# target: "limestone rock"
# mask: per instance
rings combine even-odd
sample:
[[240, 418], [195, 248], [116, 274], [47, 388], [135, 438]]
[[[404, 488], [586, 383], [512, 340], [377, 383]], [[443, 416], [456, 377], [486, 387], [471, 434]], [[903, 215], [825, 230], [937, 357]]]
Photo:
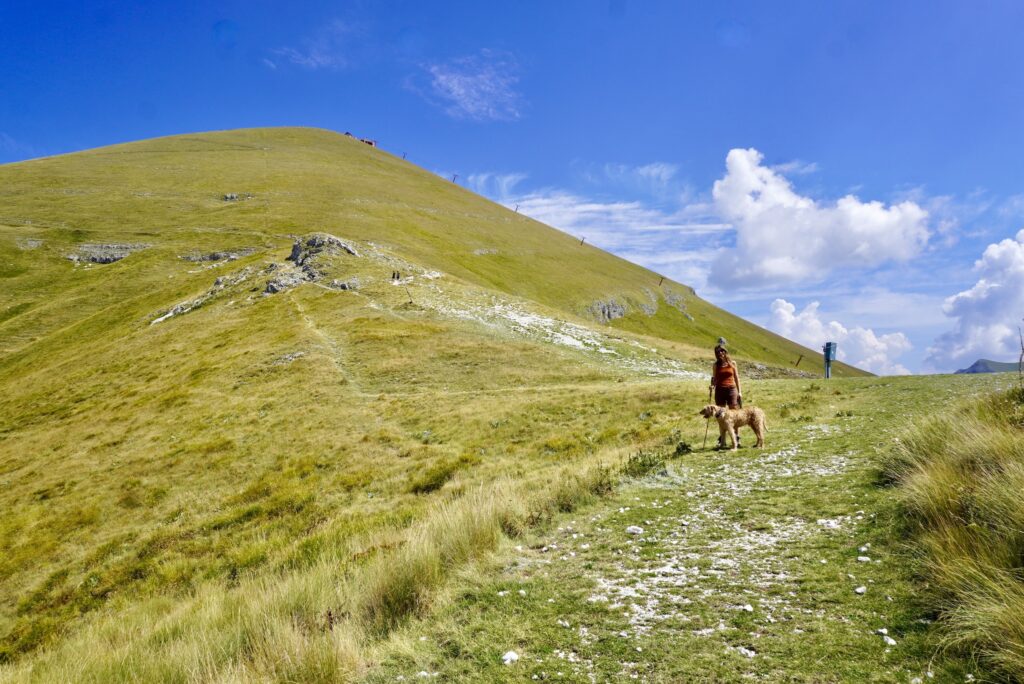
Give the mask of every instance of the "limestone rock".
[[134, 252], [147, 248], [149, 244], [83, 244], [78, 246], [77, 251], [65, 257], [76, 263], [87, 263], [106, 264], [113, 263], [125, 258]]
[[358, 253], [352, 245], [332, 235], [325, 233], [314, 233], [295, 241], [291, 253], [287, 259], [299, 266], [305, 266], [309, 260], [323, 253], [329, 253], [336, 254], [345, 253], [359, 257]]
[[616, 319], [624, 317], [626, 313], [626, 307], [613, 299], [607, 301], [599, 300], [594, 302], [589, 308], [590, 312], [599, 322], [606, 323]]

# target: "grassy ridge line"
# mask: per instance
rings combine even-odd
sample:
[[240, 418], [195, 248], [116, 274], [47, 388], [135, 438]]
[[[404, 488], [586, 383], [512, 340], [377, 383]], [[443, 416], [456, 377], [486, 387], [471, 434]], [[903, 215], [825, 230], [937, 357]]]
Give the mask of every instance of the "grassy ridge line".
[[1024, 388], [1017, 388], [974, 400], [952, 411], [925, 420], [903, 437], [900, 448], [886, 463], [885, 475], [897, 484], [911, 521], [908, 533], [924, 557], [931, 604], [941, 616], [940, 624], [947, 644], [977, 656], [1014, 681], [1024, 681], [1024, 576], [1020, 575], [1024, 554], [1024, 413]]
[[[659, 289], [660, 276], [570, 236], [485, 199], [408, 162], [335, 133], [313, 129], [251, 129], [169, 137], [32, 161], [0, 166], [0, 219], [31, 233], [24, 222], [50, 227], [42, 237], [60, 242], [110, 241], [114, 235], [181, 249], [225, 247], [213, 240], [228, 231], [234, 241], [244, 233], [283, 242], [288, 234], [323, 230], [353, 239], [384, 242], [411, 260], [476, 283], [585, 317], [592, 302], [613, 299], [629, 304], [634, 314], [613, 322], [612, 326], [704, 346], [721, 334], [730, 338], [739, 357], [790, 367], [802, 353], [810, 358], [815, 353], [701, 301], [685, 286], [668, 281]], [[649, 294], [670, 290], [683, 300], [694, 321], [662, 301], [654, 318], [639, 313], [639, 303], [650, 303]], [[227, 204], [219, 198], [229, 191], [253, 192], [253, 199]], [[860, 373], [838, 363], [836, 373]]]
[[[368, 666], [375, 642], [410, 617], [426, 615], [435, 595], [453, 573], [496, 548], [500, 541], [546, 525], [556, 513], [564, 513], [610, 492], [616, 483], [612, 470], [600, 465], [583, 472], [565, 471], [546, 484], [501, 482], [477, 489], [460, 499], [440, 502], [406, 533], [375, 541], [347, 557], [336, 548], [302, 571], [244, 580], [228, 591], [207, 588], [177, 601], [159, 598], [89, 620], [73, 637], [14, 665], [0, 665], [0, 682], [39, 681], [125, 682], [264, 681], [338, 682], [354, 678]], [[625, 460], [621, 470], [629, 476], [638, 476], [664, 464], [660, 457], [649, 453]]]

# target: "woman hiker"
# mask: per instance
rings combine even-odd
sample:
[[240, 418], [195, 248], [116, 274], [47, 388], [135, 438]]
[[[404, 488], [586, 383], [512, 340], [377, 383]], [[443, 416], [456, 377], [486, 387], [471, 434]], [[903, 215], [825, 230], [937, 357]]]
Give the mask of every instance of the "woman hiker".
[[[725, 340], [719, 337], [719, 343], [715, 348], [716, 361], [713, 363], [710, 390], [714, 397], [714, 402], [716, 406], [734, 409], [741, 407], [742, 403], [741, 385], [737, 367], [730, 357], [724, 345]], [[719, 447], [724, 447], [724, 437], [720, 434], [719, 441]]]

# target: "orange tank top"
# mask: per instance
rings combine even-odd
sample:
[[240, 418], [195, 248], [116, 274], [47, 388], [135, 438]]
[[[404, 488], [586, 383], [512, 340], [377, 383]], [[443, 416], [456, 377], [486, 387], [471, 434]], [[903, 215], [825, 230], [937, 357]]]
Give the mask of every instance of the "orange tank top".
[[713, 384], [717, 387], [736, 387], [736, 374], [733, 365], [720, 366], [716, 363], [713, 367]]

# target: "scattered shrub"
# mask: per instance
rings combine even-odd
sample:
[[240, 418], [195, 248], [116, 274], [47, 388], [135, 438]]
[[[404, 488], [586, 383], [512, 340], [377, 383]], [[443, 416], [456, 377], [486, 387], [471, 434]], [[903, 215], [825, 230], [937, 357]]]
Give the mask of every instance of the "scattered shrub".
[[626, 460], [621, 468], [621, 472], [628, 477], [639, 478], [655, 472], [659, 474], [665, 474], [666, 472], [664, 457], [659, 453], [655, 452], [645, 452], [641, 450], [635, 454], [631, 454]]

